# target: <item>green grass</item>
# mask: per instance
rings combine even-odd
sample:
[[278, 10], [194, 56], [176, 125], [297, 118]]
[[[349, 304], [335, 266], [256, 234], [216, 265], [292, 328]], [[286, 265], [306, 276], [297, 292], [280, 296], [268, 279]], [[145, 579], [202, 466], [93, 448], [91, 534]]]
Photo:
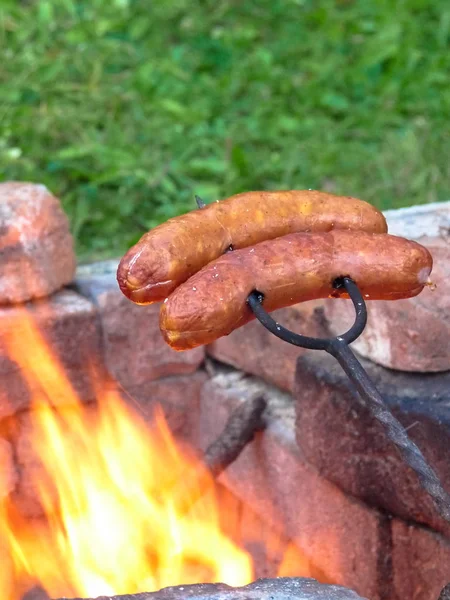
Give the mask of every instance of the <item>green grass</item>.
[[450, 199], [450, 1], [444, 0], [159, 0], [0, 0], [0, 144], [1, 178], [43, 182], [64, 201], [81, 259], [120, 254], [150, 226], [194, 207], [194, 192], [210, 201], [249, 189], [312, 188], [359, 196], [383, 208]]

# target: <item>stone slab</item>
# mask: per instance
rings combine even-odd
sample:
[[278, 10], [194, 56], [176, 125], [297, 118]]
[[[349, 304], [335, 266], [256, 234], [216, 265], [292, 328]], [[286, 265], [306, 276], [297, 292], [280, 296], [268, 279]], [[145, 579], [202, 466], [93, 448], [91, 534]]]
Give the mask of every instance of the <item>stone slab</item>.
[[448, 221], [450, 210], [450, 201], [445, 202], [438, 202], [384, 211], [384, 215], [387, 221], [390, 234], [413, 239], [418, 239], [423, 236], [438, 237], [449, 232], [447, 230]]
[[[352, 591], [338, 586], [323, 585], [311, 579], [289, 578], [281, 578], [277, 579], [262, 579], [243, 587], [235, 588], [222, 584], [201, 584], [181, 586], [166, 588], [154, 593], [146, 593], [134, 595], [116, 596], [117, 600], [183, 600], [187, 599], [194, 600], [365, 600]], [[96, 600], [114, 600], [114, 598], [101, 597]]]
[[[415, 473], [405, 464], [399, 452], [387, 438], [384, 429], [376, 422], [335, 359], [325, 353], [313, 351], [299, 359], [296, 380], [296, 423], [297, 441], [307, 460], [316, 467], [321, 474], [346, 492], [403, 519], [427, 525], [450, 536], [450, 526], [441, 519], [429, 497], [422, 488]], [[362, 358], [362, 364], [394, 414], [407, 429], [409, 436], [421, 449], [429, 463], [439, 475], [444, 486], [450, 491], [450, 374], [410, 374], [386, 369]]]

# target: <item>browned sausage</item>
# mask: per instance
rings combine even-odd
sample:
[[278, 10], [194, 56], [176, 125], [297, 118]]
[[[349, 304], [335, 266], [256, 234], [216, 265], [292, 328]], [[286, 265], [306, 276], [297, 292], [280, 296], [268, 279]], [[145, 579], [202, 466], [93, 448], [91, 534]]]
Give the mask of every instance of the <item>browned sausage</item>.
[[254, 289], [264, 294], [264, 307], [268, 311], [314, 299], [337, 296], [332, 283], [339, 277], [346, 276], [353, 277], [366, 299], [391, 300], [411, 297], [420, 293], [427, 281], [432, 268], [432, 258], [427, 249], [414, 242], [385, 234], [370, 234], [363, 232], [334, 231], [326, 233], [300, 233], [292, 234], [248, 248], [226, 254], [208, 265], [174, 291], [161, 307], [160, 326], [164, 338], [171, 347], [177, 350], [184, 350], [208, 343], [231, 332], [251, 320], [253, 315], [245, 301]]
[[316, 232], [337, 229], [361, 230], [376, 233], [385, 233], [387, 229], [385, 218], [376, 208], [361, 200], [314, 191], [281, 191], [277, 192], [251, 192], [240, 194], [172, 219], [148, 232], [124, 257], [119, 266], [117, 277], [122, 292], [135, 303], [146, 304], [162, 301], [178, 286], [203, 267], [226, 252], [228, 248], [239, 249], [294, 232], [309, 231]]

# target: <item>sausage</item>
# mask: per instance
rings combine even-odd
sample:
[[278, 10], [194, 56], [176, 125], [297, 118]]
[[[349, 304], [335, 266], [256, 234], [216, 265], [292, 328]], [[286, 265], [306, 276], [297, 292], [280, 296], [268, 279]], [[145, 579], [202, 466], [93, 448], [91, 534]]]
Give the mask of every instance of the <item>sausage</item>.
[[210, 262], [223, 254], [230, 248], [239, 249], [291, 233], [305, 231], [317, 232], [338, 229], [361, 230], [376, 233], [387, 233], [387, 226], [383, 214], [368, 203], [354, 198], [334, 195], [316, 191], [281, 191], [277, 192], [251, 192], [235, 195], [224, 201], [213, 203], [205, 207], [171, 219], [145, 234], [138, 243], [129, 250], [120, 263], [117, 274], [118, 283], [122, 291], [129, 299], [138, 304], [149, 304], [162, 301], [178, 286]]
[[337, 278], [347, 276], [355, 281], [366, 299], [389, 300], [408, 298], [419, 294], [428, 280], [432, 267], [432, 258], [428, 250], [415, 242], [386, 234], [374, 234], [334, 230], [326, 233], [295, 233], [227, 254], [212, 262], [175, 290], [161, 306], [160, 317], [160, 329], [165, 340], [174, 350], [184, 350], [210, 343], [240, 327], [255, 317], [245, 301], [253, 290], [264, 295], [264, 307], [268, 312], [308, 300], [331, 297], [347, 297], [344, 291], [334, 290], [333, 283]]

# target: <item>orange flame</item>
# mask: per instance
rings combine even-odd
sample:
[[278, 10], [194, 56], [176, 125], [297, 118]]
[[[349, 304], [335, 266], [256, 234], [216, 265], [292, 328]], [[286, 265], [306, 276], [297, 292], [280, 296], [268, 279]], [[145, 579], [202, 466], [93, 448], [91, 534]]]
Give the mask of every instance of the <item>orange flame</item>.
[[161, 411], [157, 410], [151, 426], [143, 421], [121, 398], [115, 390], [102, 389], [95, 407], [81, 404], [61, 366], [25, 311], [21, 317], [20, 335], [12, 331], [7, 346], [8, 354], [19, 366], [33, 395], [31, 444], [40, 466], [31, 473], [33, 486], [46, 515], [46, 523], [32, 524], [21, 517], [19, 508], [11, 500], [2, 504], [0, 516], [0, 587], [4, 600], [17, 600], [30, 582], [39, 582], [51, 597], [115, 595], [157, 590], [170, 585], [220, 581], [232, 585], [245, 585], [253, 579], [252, 563], [248, 554], [234, 543], [221, 529], [220, 516], [224, 508], [218, 503], [213, 482], [191, 452], [173, 439]]

